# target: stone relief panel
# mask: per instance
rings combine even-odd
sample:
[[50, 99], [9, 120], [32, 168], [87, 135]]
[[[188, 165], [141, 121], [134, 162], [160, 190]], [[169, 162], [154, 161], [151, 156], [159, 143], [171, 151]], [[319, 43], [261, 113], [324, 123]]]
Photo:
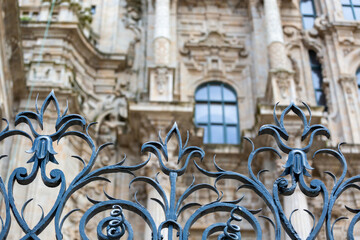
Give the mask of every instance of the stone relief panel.
[[[243, 3], [238, 3], [234, 1], [226, 1], [220, 4], [216, 1], [196, 2], [186, 1], [179, 4], [178, 9], [177, 28], [179, 56], [181, 62], [179, 67], [181, 79], [178, 87], [180, 90], [181, 99], [186, 100], [186, 95], [194, 94], [185, 92], [194, 82], [200, 79], [226, 79], [235, 82], [240, 80], [243, 69], [251, 63], [248, 48], [250, 42], [250, 25], [245, 23], [249, 21], [248, 11]], [[192, 82], [188, 81], [193, 78]]]
[[150, 69], [150, 101], [172, 101], [173, 97], [173, 77], [174, 73], [172, 68], [164, 67], [159, 67], [154, 69]]
[[244, 42], [238, 39], [230, 41], [225, 39], [223, 35], [215, 31], [207, 33], [204, 37], [196, 40], [189, 40], [185, 42], [183, 48], [181, 52], [184, 57], [184, 62], [186, 66], [189, 70], [202, 71], [206, 75], [210, 72], [214, 71], [216, 72], [218, 71], [225, 76], [226, 73], [231, 72], [239, 72], [243, 67], [240, 62], [240, 58], [246, 58], [248, 55]]

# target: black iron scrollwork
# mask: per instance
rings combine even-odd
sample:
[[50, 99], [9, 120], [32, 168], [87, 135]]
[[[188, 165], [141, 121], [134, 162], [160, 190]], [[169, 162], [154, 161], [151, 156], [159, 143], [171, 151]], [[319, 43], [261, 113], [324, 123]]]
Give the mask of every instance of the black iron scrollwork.
[[[89, 133], [89, 129], [95, 123], [86, 124], [84, 117], [74, 114], [67, 114], [67, 107], [62, 115], [54, 92], [50, 92], [40, 109], [35, 105], [36, 112], [26, 111], [16, 115], [15, 124], [25, 123], [29, 127], [31, 135], [24, 131], [9, 128], [9, 122], [3, 119], [8, 124], [0, 133], [0, 142], [9, 136], [19, 135], [31, 140], [32, 146], [28, 153], [33, 154], [27, 162], [32, 167], [29, 173], [25, 167], [16, 168], [12, 173], [6, 186], [2, 178], [0, 178], [0, 190], [6, 210], [6, 218], [1, 220], [0, 239], [6, 239], [9, 232], [12, 215], [25, 234], [22, 239], [39, 239], [39, 234], [52, 222], [54, 223], [56, 239], [63, 239], [62, 228], [65, 221], [77, 208], [62, 216], [65, 206], [70, 197], [81, 188], [94, 181], [109, 181], [102, 175], [110, 173], [120, 173], [133, 175], [130, 186], [136, 183], [147, 184], [159, 194], [160, 198], [152, 200], [161, 207], [165, 218], [164, 222], [156, 222], [148, 210], [137, 201], [135, 193], [134, 201], [113, 198], [105, 193], [108, 200], [99, 201], [88, 198], [94, 204], [83, 215], [78, 225], [81, 239], [89, 239], [85, 230], [87, 224], [96, 215], [110, 210], [110, 215], [102, 219], [97, 225], [97, 239], [134, 239], [134, 230], [124, 211], [130, 211], [141, 217], [151, 230], [153, 239], [188, 239], [191, 228], [201, 217], [214, 212], [229, 212], [229, 218], [227, 222], [214, 223], [206, 228], [202, 235], [202, 239], [207, 239], [216, 233], [220, 240], [241, 239], [241, 227], [237, 225], [244, 220], [250, 223], [255, 232], [256, 239], [262, 239], [262, 232], [259, 217], [269, 221], [274, 228], [275, 239], [281, 239], [281, 226], [291, 239], [301, 239], [291, 223], [291, 216], [286, 216], [280, 200], [280, 195], [292, 195], [298, 185], [303, 194], [309, 197], [316, 197], [321, 194], [323, 202], [323, 209], [318, 220], [311, 211], [305, 210], [313, 219], [314, 224], [307, 239], [316, 239], [321, 228], [325, 226], [328, 239], [334, 239], [333, 226], [345, 217], [333, 219], [332, 214], [336, 201], [344, 191], [350, 188], [359, 189], [360, 175], [345, 180], [347, 169], [346, 159], [340, 150], [341, 143], [337, 149], [319, 149], [311, 158], [324, 153], [336, 158], [342, 166], [341, 176], [337, 179], [334, 174], [327, 172], [335, 182], [330, 194], [322, 180], [312, 178], [309, 171], [313, 169], [307, 159], [316, 135], [322, 135], [329, 138], [331, 134], [327, 128], [319, 124], [311, 125], [311, 112], [309, 107], [303, 103], [309, 114], [309, 121], [302, 109], [292, 103], [283, 111], [279, 120], [276, 115], [276, 105], [274, 109], [275, 125], [265, 125], [260, 128], [259, 135], [270, 134], [275, 140], [280, 150], [270, 147], [262, 147], [255, 149], [254, 144], [250, 139], [245, 138], [252, 146], [252, 150], [247, 160], [248, 175], [223, 169], [214, 161], [215, 171], [209, 171], [202, 168], [195, 159], [203, 160], [205, 153], [200, 147], [188, 146], [189, 133], [184, 145], [176, 122], [163, 140], [159, 133], [159, 141], [146, 142], [141, 149], [142, 153], [149, 153], [149, 158], [139, 165], [125, 165], [126, 157], [116, 164], [94, 169], [94, 165], [100, 151], [110, 144], [105, 144], [97, 148]], [[42, 217], [32, 229], [23, 217], [26, 206], [32, 199], [27, 200], [20, 210], [15, 206], [14, 191], [14, 184], [28, 185], [34, 181], [39, 171], [43, 182], [49, 188], [59, 187], [59, 191], [53, 206], [46, 215], [42, 210]], [[65, 173], [59, 169], [53, 169], [47, 174], [46, 168], [49, 161], [57, 165], [60, 160], [55, 158], [56, 153], [52, 144], [67, 136], [74, 136], [83, 139], [90, 146], [92, 153], [87, 162], [77, 155], [73, 157], [82, 162], [83, 168], [67, 186]], [[256, 216], [261, 210], [250, 210], [241, 204], [242, 198], [231, 201], [223, 201], [223, 194], [217, 187], [218, 182], [226, 178], [240, 182], [238, 189], [247, 188], [262, 199], [271, 212], [271, 216]], [[280, 157], [287, 157], [283, 172], [274, 182], [271, 192], [260, 179], [260, 175], [267, 170], [262, 170], [255, 174], [252, 167], [255, 157], [261, 152], [271, 152]], [[308, 140], [307, 146], [300, 148], [289, 147], [285, 142], [289, 137], [284, 124], [284, 118], [291, 110], [302, 120], [304, 129], [300, 140]], [[177, 187], [178, 178], [185, 174], [192, 162], [200, 173], [212, 179], [215, 184], [200, 183], [195, 185], [195, 179], [179, 196]], [[156, 176], [152, 178], [145, 176], [135, 176], [134, 172], [146, 166], [151, 159], [152, 154], [156, 157], [162, 174], [168, 176], [170, 189], [166, 190]], [[33, 125], [34, 120], [42, 130], [45, 111], [51, 102], [55, 105], [57, 116], [54, 133], [46, 135], [38, 133]], [[164, 161], [169, 159], [168, 144], [173, 135], [177, 138], [178, 150], [177, 163], [182, 165], [177, 169], [170, 168]], [[214, 201], [206, 203], [192, 202], [185, 204], [185, 200], [198, 191], [204, 189], [213, 193], [218, 197]], [[354, 226], [360, 219], [360, 209], [346, 208], [355, 214], [348, 229], [348, 239], [354, 239]], [[179, 217], [190, 208], [198, 208], [181, 224]], [[83, 127], [84, 131], [70, 130], [75, 125]], [[163, 235], [163, 229], [167, 229], [167, 236]], [[305, 176], [311, 180], [308, 185]], [[0, 159], [7, 157], [1, 154]]]

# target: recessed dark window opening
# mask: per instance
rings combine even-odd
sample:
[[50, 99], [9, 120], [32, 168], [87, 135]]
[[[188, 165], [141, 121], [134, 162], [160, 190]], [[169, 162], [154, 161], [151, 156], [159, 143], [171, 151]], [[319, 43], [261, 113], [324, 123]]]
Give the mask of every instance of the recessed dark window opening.
[[316, 53], [312, 50], [310, 50], [309, 53], [310, 62], [312, 77], [313, 84], [315, 92], [315, 96], [317, 104], [317, 105], [326, 107], [325, 108], [326, 111], [327, 109], [326, 99], [323, 88], [323, 83], [322, 68], [320, 62], [318, 61]]

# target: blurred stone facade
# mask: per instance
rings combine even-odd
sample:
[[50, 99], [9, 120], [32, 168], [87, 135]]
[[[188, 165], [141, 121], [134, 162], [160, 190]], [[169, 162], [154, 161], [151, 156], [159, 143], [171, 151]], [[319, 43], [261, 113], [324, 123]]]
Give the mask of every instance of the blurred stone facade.
[[[140, 153], [141, 145], [150, 140], [156, 140], [158, 131], [164, 135], [176, 121], [183, 132], [183, 139], [190, 130], [190, 144], [204, 148], [206, 155], [203, 167], [211, 169], [213, 154], [222, 167], [243, 173], [247, 172], [247, 158], [252, 148], [244, 140], [238, 144], [204, 143], [204, 129], [198, 126], [195, 119], [195, 91], [204, 84], [216, 82], [225, 84], [233, 89], [236, 95], [239, 124], [237, 135], [253, 138], [257, 146], [275, 146], [270, 138], [255, 137], [261, 125], [273, 122], [272, 111], [275, 104], [280, 101], [279, 110], [294, 100], [299, 106], [303, 100], [312, 108], [312, 124], [324, 124], [332, 133], [330, 140], [318, 138], [313, 149], [323, 146], [335, 148], [339, 142], [348, 142], [342, 149], [348, 161], [350, 176], [360, 173], [360, 122], [359, 81], [356, 77], [360, 64], [360, 22], [345, 17], [339, 0], [314, 0], [315, 15], [313, 27], [304, 30], [300, 4], [298, 0], [105, 0], [58, 0], [55, 4], [50, 0], [5, 0], [0, 2], [0, 116], [9, 119], [12, 124], [17, 112], [34, 109], [37, 93], [40, 104], [53, 88], [64, 110], [68, 100], [69, 112], [83, 115], [90, 122], [98, 122], [92, 133], [98, 144], [114, 142], [114, 148], [105, 151], [98, 161], [99, 166], [118, 161], [126, 154], [129, 162], [138, 163], [145, 159]], [[159, 211], [151, 199], [155, 193], [148, 187], [140, 185], [128, 191], [129, 175], [113, 174], [111, 184], [94, 184], [73, 197], [68, 208], [79, 207], [84, 211], [92, 205], [84, 195], [104, 199], [103, 189], [112, 196], [131, 199], [136, 191], [138, 200], [150, 209], [155, 216]], [[33, 183], [29, 188], [16, 190], [16, 200], [20, 206], [30, 198], [35, 197], [28, 207], [24, 217], [35, 225], [41, 214], [37, 203], [45, 208], [53, 199], [40, 184]], [[1, 147], [2, 153], [9, 153], [9, 158], [0, 162], [2, 178], [6, 180], [14, 167], [24, 166], [29, 156], [24, 151], [30, 148], [31, 143], [15, 138], [6, 141]], [[60, 166], [71, 176], [79, 170], [82, 164], [66, 155], [69, 151], [85, 157], [90, 153], [83, 143], [73, 138], [58, 145], [59, 158], [67, 162]], [[282, 199], [287, 217], [295, 209], [310, 209], [318, 220], [323, 202], [307, 198], [297, 191], [293, 196]], [[271, 173], [264, 174], [264, 182], [271, 186], [273, 179], [280, 174], [285, 160], [275, 160], [274, 156], [264, 155], [257, 160], [256, 169], [269, 169]], [[312, 66], [309, 60], [309, 51], [314, 52], [321, 67], [322, 83], [321, 88], [326, 104], [318, 104], [313, 81]], [[312, 172], [313, 177], [325, 179], [330, 186], [332, 180], [325, 176], [324, 171], [337, 171], [336, 161], [318, 158], [310, 164], [317, 170]], [[306, 236], [313, 223], [307, 212], [299, 211], [293, 217], [294, 226], [301, 236]], [[360, 208], [360, 194], [348, 191], [340, 202], [338, 216], [351, 214], [342, 205]], [[79, 239], [76, 224], [81, 217], [81, 212], [71, 216], [64, 225], [64, 239]], [[290, 135], [299, 136], [303, 130], [300, 119], [291, 115], [287, 121]], [[264, 203], [247, 191], [242, 204], [251, 209], [265, 208]], [[221, 186], [225, 198], [234, 199], [241, 196], [234, 184], [225, 182]], [[143, 223], [133, 223], [137, 239], [151, 239]], [[208, 221], [204, 219], [196, 224], [191, 239], [198, 239]], [[264, 239], [273, 239], [273, 230], [268, 222], [262, 221]], [[341, 239], [348, 222], [344, 221], [335, 226], [336, 239]], [[20, 239], [23, 235], [20, 229], [13, 224], [9, 239]], [[142, 174], [153, 177], [159, 170], [155, 161]], [[252, 239], [251, 225], [243, 223], [243, 239]], [[193, 179], [190, 173], [180, 181], [184, 191]], [[193, 168], [197, 181], [212, 182]], [[214, 200], [210, 193], [204, 193], [196, 200], [205, 201]], [[40, 237], [50, 236], [52, 230], [50, 226]], [[49, 114], [46, 121], [50, 125], [56, 120]], [[325, 232], [321, 231], [318, 239], [325, 239]], [[290, 143], [297, 147], [300, 142], [296, 140]]]

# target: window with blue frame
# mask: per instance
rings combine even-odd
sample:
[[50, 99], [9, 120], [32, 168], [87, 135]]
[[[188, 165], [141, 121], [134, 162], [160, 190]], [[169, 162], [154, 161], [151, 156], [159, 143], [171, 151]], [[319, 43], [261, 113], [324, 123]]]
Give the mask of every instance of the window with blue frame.
[[228, 85], [218, 82], [211, 82], [202, 85], [195, 91], [195, 122], [198, 127], [204, 128], [204, 143], [223, 144], [239, 144], [240, 140], [239, 131], [239, 118], [236, 92]]
[[317, 105], [322, 106], [324, 106], [326, 111], [327, 107], [326, 100], [323, 88], [323, 84], [322, 69], [320, 62], [318, 61], [316, 53], [312, 50], [310, 50], [309, 53], [310, 62], [312, 77], [313, 84], [315, 92], [315, 96], [317, 104]]
[[343, 12], [344, 19], [349, 20], [360, 20], [360, 0], [341, 0]]
[[305, 30], [313, 28], [314, 23], [317, 16], [316, 15], [316, 9], [314, 4], [314, 0], [301, 0], [300, 3], [300, 9], [302, 17], [303, 27]]

